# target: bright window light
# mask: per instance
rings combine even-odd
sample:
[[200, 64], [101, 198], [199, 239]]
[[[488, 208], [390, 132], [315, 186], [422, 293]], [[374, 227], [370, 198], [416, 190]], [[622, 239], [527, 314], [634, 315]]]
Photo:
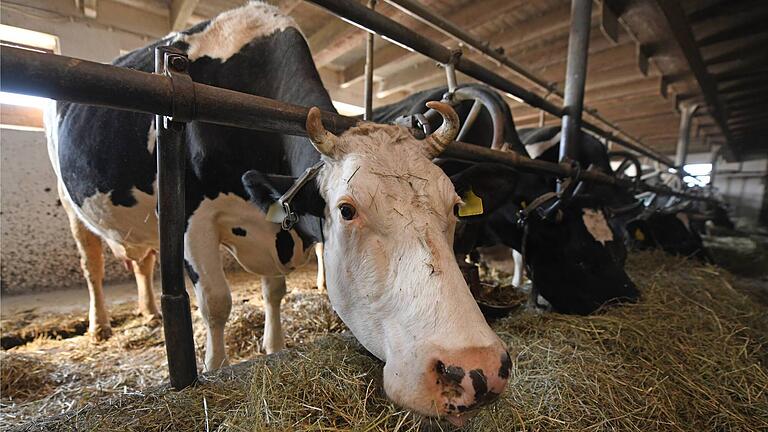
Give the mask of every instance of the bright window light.
[[364, 107], [359, 106], [343, 102], [337, 101], [331, 101], [336, 109], [341, 115], [350, 116], [356, 116], [361, 115], [365, 113]]
[[712, 164], [706, 163], [701, 163], [697, 164], [688, 164], [684, 166], [684, 170], [687, 175], [682, 180], [689, 186], [705, 186], [709, 184], [711, 179], [710, 175], [712, 170]]
[[[6, 92], [0, 92], [0, 127], [23, 130], [42, 130], [42, 112], [50, 99]], [[10, 46], [27, 50], [46, 53], [59, 53], [58, 38], [52, 35], [17, 27], [0, 24], [0, 45]]]
[[510, 93], [505, 93], [506, 96], [511, 99], [514, 100], [519, 103], [524, 103], [524, 101], [520, 98]]
[[0, 104], [23, 106], [43, 109], [49, 100], [50, 99], [39, 97], [6, 92], [0, 92]]
[[684, 166], [684, 171], [693, 176], [701, 176], [710, 174], [712, 169], [712, 164], [708, 163], [700, 163], [696, 164], [688, 164]]
[[10, 44], [18, 44], [28, 49], [37, 48], [43, 51], [58, 53], [58, 38], [52, 35], [21, 28], [0, 24], [0, 40]]
[[[628, 176], [633, 178], [637, 176], [637, 172], [636, 168], [634, 164], [630, 164], [624, 169], [624, 173]], [[617, 160], [619, 161], [611, 161], [610, 163], [611, 167], [614, 171], [618, 169], [622, 162], [623, 161]]]

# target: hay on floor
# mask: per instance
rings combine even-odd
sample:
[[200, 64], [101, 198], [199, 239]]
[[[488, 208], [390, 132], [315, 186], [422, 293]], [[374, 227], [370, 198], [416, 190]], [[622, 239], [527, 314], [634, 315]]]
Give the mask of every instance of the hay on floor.
[[[492, 325], [508, 345], [514, 363], [508, 388], [499, 401], [472, 420], [463, 430], [471, 431], [552, 430], [573, 431], [606, 430], [641, 431], [768, 430], [767, 307], [742, 292], [739, 284], [721, 269], [658, 253], [644, 253], [631, 256], [627, 268], [644, 295], [638, 304], [609, 308], [593, 316], [583, 317], [521, 311]], [[46, 422], [27, 426], [28, 430], [212, 430], [254, 431], [364, 430], [371, 431], [454, 430], [442, 423], [426, 421], [391, 404], [381, 392], [381, 362], [367, 355], [356, 342], [342, 336], [327, 336], [309, 345], [254, 361], [247, 373], [229, 373], [209, 378], [206, 384], [180, 392], [156, 391], [117, 399]]]

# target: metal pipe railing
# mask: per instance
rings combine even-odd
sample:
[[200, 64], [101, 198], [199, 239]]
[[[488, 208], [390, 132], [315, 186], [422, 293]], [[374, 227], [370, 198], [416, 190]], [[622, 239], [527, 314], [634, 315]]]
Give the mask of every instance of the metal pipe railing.
[[560, 162], [571, 160], [576, 160], [577, 148], [580, 142], [582, 117], [587, 68], [591, 19], [592, 0], [572, 0], [571, 15], [571, 23], [568, 47], [564, 102], [562, 122], [562, 130], [559, 157]]
[[[547, 82], [539, 78], [529, 71], [506, 56], [501, 48], [493, 48], [486, 42], [480, 40], [416, 1], [412, 0], [385, 0], [406, 14], [421, 21], [474, 50], [494, 62], [504, 67], [548, 93], [563, 99], [564, 95], [554, 83]], [[642, 149], [648, 153], [652, 153], [663, 159], [663, 155], [654, 152], [616, 125], [588, 107], [583, 110], [590, 116], [619, 134], [625, 136], [634, 148], [625, 146], [627, 148], [647, 156], [648, 154], [640, 152], [637, 148]], [[613, 141], [617, 137], [606, 137]], [[540, 127], [544, 124], [540, 120]]]
[[[62, 56], [35, 52], [5, 46], [0, 53], [0, 90], [80, 103], [168, 116], [173, 115], [173, 95], [170, 78], [134, 70]], [[252, 95], [193, 82], [195, 97], [191, 120], [306, 137], [305, 123], [309, 108]], [[460, 142], [452, 142], [442, 155], [471, 161], [501, 163], [524, 171], [562, 178], [579, 176], [583, 180], [622, 187], [631, 190], [648, 191], [700, 200], [708, 198], [667, 188], [641, 184], [637, 189], [633, 182], [598, 172], [584, 171], [580, 173], [568, 164], [557, 164], [528, 158], [513, 152], [502, 152]], [[358, 124], [359, 119], [323, 111], [322, 116], [325, 129], [338, 134]]]
[[[307, 0], [324, 8], [333, 14], [372, 33], [376, 33], [393, 42], [417, 52], [443, 64], [451, 63], [452, 50], [428, 39], [389, 18], [371, 10], [353, 0]], [[487, 84], [499, 90], [513, 95], [532, 107], [540, 109], [550, 114], [560, 117], [564, 114], [561, 107], [491, 71], [477, 63], [463, 57], [456, 61], [456, 70]], [[673, 168], [675, 163], [667, 157], [645, 147], [624, 140], [592, 123], [584, 122], [583, 128], [596, 134], [610, 139], [626, 148], [658, 161]]]
[[[159, 240], [162, 286], [161, 305], [166, 352], [169, 368], [169, 376], [172, 387], [178, 390], [192, 385], [197, 379], [197, 370], [193, 330], [189, 297], [186, 290], [184, 275], [185, 190], [186, 156], [186, 142], [184, 134], [185, 123], [170, 120], [165, 116], [155, 115], [155, 127], [157, 132], [156, 147]], [[155, 73], [168, 77], [171, 81], [176, 80], [180, 88], [191, 89], [188, 72], [189, 61], [186, 55], [173, 47], [161, 46], [155, 49]], [[182, 117], [192, 111], [192, 98], [187, 98], [185, 107], [177, 106], [174, 115]], [[184, 86], [178, 80], [182, 80], [188, 85]]]
[[[372, 120], [373, 103], [373, 92], [374, 52], [374, 43], [375, 33], [368, 33], [366, 41], [366, 61], [365, 65], [364, 102], [364, 108], [365, 110], [363, 119], [370, 121]], [[368, 0], [368, 7], [374, 11], [377, 0]]]

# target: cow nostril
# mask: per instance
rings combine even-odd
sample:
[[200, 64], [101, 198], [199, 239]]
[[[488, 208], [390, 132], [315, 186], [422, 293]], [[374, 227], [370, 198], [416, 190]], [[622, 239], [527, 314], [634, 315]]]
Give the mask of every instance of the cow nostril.
[[501, 363], [498, 374], [498, 377], [504, 380], [506, 380], [509, 378], [512, 365], [510, 356], [508, 352], [506, 352], [501, 355]]
[[437, 360], [435, 368], [436, 372], [440, 375], [444, 375], [446, 372], [445, 365], [442, 361], [438, 360]]

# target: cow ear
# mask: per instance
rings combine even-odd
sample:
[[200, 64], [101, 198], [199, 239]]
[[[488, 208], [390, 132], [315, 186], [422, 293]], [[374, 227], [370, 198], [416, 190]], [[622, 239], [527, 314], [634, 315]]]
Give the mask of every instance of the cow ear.
[[512, 200], [519, 183], [520, 173], [503, 165], [497, 164], [477, 164], [450, 177], [458, 195], [463, 199], [463, 205], [459, 208], [458, 215], [460, 219], [476, 220], [481, 219]]
[[[265, 174], [255, 170], [251, 170], [242, 175], [242, 183], [252, 203], [267, 214], [270, 207], [295, 183], [296, 179], [290, 176], [274, 174]], [[302, 187], [291, 202], [292, 209], [299, 215], [306, 214], [322, 217], [324, 211], [325, 203], [319, 192], [316, 182], [310, 181]]]

